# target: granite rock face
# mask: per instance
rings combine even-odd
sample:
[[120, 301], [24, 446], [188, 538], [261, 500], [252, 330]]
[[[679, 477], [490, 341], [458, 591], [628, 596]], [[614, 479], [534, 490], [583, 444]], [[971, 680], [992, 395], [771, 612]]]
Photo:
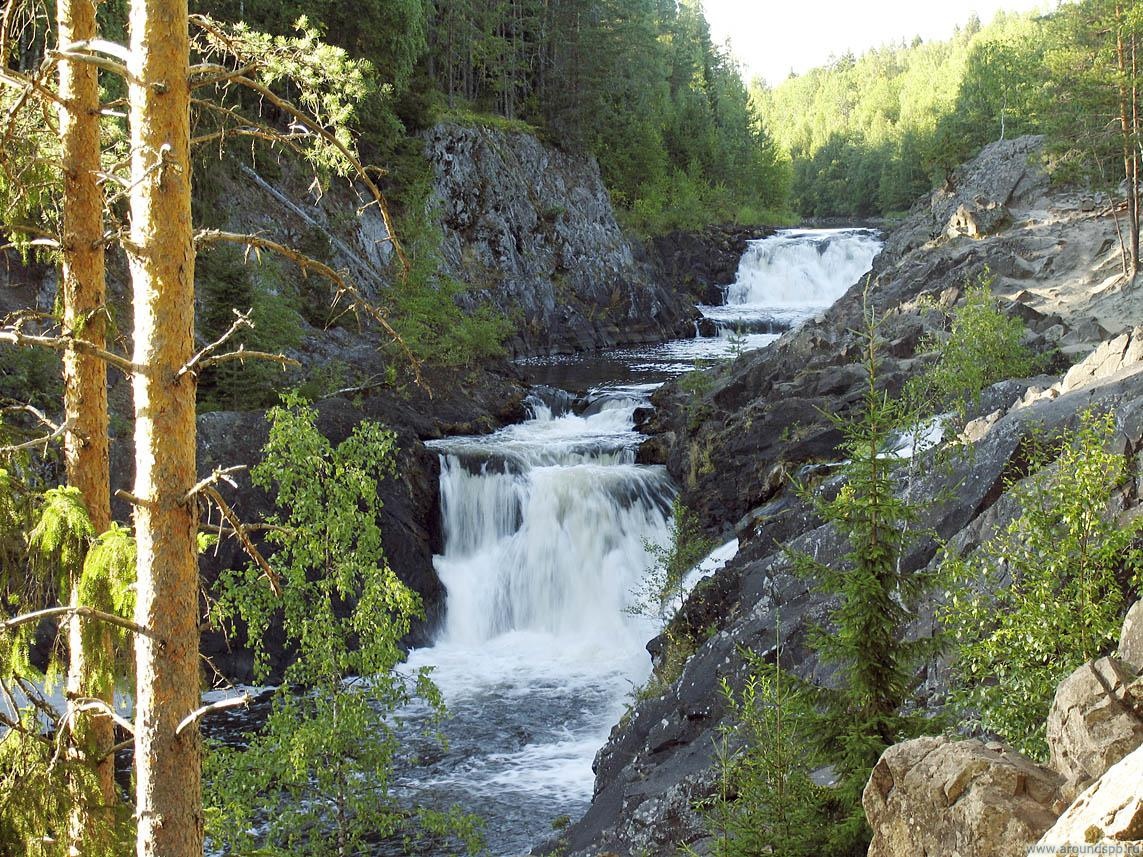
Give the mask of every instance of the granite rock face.
[[1047, 724], [1047, 740], [1051, 750], [1050, 765], [1066, 779], [1063, 791], [1065, 800], [1070, 801], [1117, 762], [1143, 744], [1143, 681], [1117, 658], [1105, 657], [1081, 666], [1059, 685], [1050, 711]]
[[895, 745], [885, 752], [874, 769], [863, 796], [863, 805], [874, 834], [868, 857], [938, 857], [1025, 857], [1029, 848], [1055, 822], [1058, 812], [1060, 778], [1052, 770], [1035, 764], [997, 743], [985, 744], [977, 740], [955, 741], [942, 737], [925, 737]]
[[1037, 843], [1037, 852], [1044, 854], [1143, 854], [1143, 748], [1139, 748], [1117, 763], [1081, 794]]
[[693, 335], [694, 300], [655, 282], [616, 222], [610, 199], [594, 159], [549, 148], [532, 135], [441, 123], [425, 134], [425, 151], [435, 174], [434, 203], [443, 232], [442, 254], [447, 272], [470, 286], [469, 301], [491, 304], [518, 321], [517, 332], [509, 344], [515, 354], [548, 354], [619, 345], [655, 342], [678, 336]]
[[[649, 438], [639, 454], [642, 461], [665, 464], [681, 487], [683, 501], [706, 523], [711, 536], [738, 537], [739, 553], [726, 567], [697, 586], [675, 621], [693, 633], [697, 647], [676, 681], [635, 705], [597, 756], [595, 797], [587, 814], [562, 836], [567, 855], [664, 853], [671, 844], [688, 843], [700, 854], [710, 844], [694, 803], [711, 795], [714, 742], [729, 720], [718, 682], [740, 689], [748, 670], [741, 650], [772, 658], [779, 638], [783, 666], [807, 680], [829, 688], [837, 678], [814, 658], [806, 637], [829, 614], [830, 602], [793, 574], [787, 548], [821, 557], [841, 556], [847, 548], [837, 529], [825, 525], [791, 483], [811, 484], [824, 495], [841, 490], [839, 431], [823, 414], [845, 414], [857, 403], [868, 382], [862, 364], [863, 283], [857, 284], [827, 311], [762, 351], [749, 353], [711, 372], [708, 388], [696, 395], [669, 383], [654, 395], [655, 411], [641, 413], [639, 427]], [[879, 386], [894, 393], [934, 359], [922, 345], [943, 332], [946, 316], [988, 265], [996, 279], [992, 288], [1005, 312], [1025, 322], [1028, 344], [1047, 356], [1041, 376], [1003, 381], [986, 390], [966, 418], [973, 430], [940, 464], [924, 457], [897, 472], [899, 492], [928, 499], [916, 528], [937, 538], [918, 538], [901, 561], [903, 571], [935, 568], [938, 540], [962, 551], [972, 551], [1020, 512], [1007, 490], [1028, 475], [1036, 438], [1072, 427], [1089, 406], [1115, 412], [1122, 450], [1131, 457], [1143, 451], [1143, 370], [1132, 331], [1113, 337], [1100, 320], [1044, 299], [1058, 275], [1092, 268], [1099, 277], [1114, 253], [1104, 240], [1114, 225], [1052, 196], [1042, 172], [1029, 162], [1040, 141], [1025, 137], [988, 147], [979, 161], [958, 171], [953, 187], [927, 196], [888, 240], [874, 267], [869, 300], [877, 312], [882, 349]], [[1011, 754], [982, 747], [990, 776], [1026, 777], [1025, 764], [1055, 784], [1036, 793], [1036, 821], [1022, 827], [1020, 855], [1064, 808], [1061, 778]], [[1006, 207], [1013, 223], [980, 238], [946, 236], [943, 229], [958, 208], [978, 198]], [[944, 667], [935, 663], [920, 676], [920, 706], [944, 698], [948, 678]], [[907, 632], [910, 639], [927, 638], [936, 628], [933, 605], [922, 605]], [[1117, 509], [1136, 503], [1134, 484], [1123, 487]], [[1063, 373], [1074, 360], [1081, 361], [1065, 383]], [[647, 648], [659, 653], [665, 641], [656, 639]], [[904, 849], [895, 853], [952, 853]]]

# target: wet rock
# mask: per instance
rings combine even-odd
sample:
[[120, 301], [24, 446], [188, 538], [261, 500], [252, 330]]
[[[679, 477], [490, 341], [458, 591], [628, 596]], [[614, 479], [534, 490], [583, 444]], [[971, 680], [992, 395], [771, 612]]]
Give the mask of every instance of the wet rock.
[[949, 857], [1025, 857], [1029, 847], [1050, 828], [1057, 816], [1059, 778], [1055, 773], [998, 744], [986, 745], [977, 740], [956, 741], [943, 737], [923, 737], [887, 748], [875, 767], [865, 789], [862, 802], [873, 834], [868, 857], [902, 857], [906, 855], [945, 855]]
[[746, 249], [749, 241], [767, 237], [775, 231], [766, 227], [710, 226], [698, 232], [675, 231], [651, 239], [647, 251], [658, 281], [673, 284], [678, 288], [685, 290], [699, 303], [716, 306], [723, 304], [725, 287], [735, 281], [740, 260]]
[[1047, 740], [1051, 750], [1050, 766], [1064, 777], [1063, 797], [1069, 801], [1117, 762], [1143, 744], [1143, 680], [1116, 658], [1105, 657], [1079, 667], [1058, 688], [1047, 721]]
[[1055, 854], [1103, 853], [1112, 854], [1143, 853], [1143, 793], [1139, 790], [1143, 779], [1143, 748], [1139, 748], [1117, 763], [1081, 794], [1037, 843], [1038, 853]]

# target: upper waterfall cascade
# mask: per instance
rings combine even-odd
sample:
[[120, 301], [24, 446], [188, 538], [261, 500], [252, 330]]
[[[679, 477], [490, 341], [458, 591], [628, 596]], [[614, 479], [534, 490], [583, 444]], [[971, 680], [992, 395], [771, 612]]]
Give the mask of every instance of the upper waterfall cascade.
[[787, 230], [750, 244], [740, 263], [736, 281], [726, 289], [726, 304], [731, 306], [752, 305], [785, 308], [825, 307], [831, 304], [868, 271], [883, 244], [875, 231], [858, 229], [836, 230]]

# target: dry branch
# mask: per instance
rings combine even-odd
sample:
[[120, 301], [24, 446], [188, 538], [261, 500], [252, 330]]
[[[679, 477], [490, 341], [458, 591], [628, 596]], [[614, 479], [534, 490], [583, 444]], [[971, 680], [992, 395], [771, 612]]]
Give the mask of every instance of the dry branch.
[[260, 567], [267, 578], [273, 593], [279, 597], [282, 593], [280, 578], [251, 540], [245, 526], [219, 493], [212, 485], [208, 484], [201, 489], [201, 493], [205, 494], [219, 509], [223, 517], [232, 528], [236, 537], [249, 557]]
[[257, 249], [265, 249], [276, 253], [289, 260], [305, 271], [311, 271], [329, 280], [337, 288], [334, 303], [346, 296], [353, 310], [362, 312], [374, 320], [401, 348], [413, 367], [418, 384], [422, 384], [419, 362], [401, 337], [378, 308], [365, 299], [360, 290], [341, 274], [329, 266], [280, 243], [257, 235], [226, 232], [218, 230], [202, 230], [195, 236], [196, 245], [224, 242], [240, 244]]
[[154, 634], [148, 629], [128, 619], [87, 606], [66, 606], [47, 608], [16, 616], [0, 623], [0, 633], [31, 622], [37, 622], [45, 618], [60, 617], [77, 617], [92, 619], [114, 625], [144, 636], [155, 638]]
[[206, 715], [217, 711], [240, 706], [247, 708], [252, 698], [247, 692], [241, 696], [218, 701], [198, 708], [185, 717], [178, 725], [175, 730], [176, 735], [181, 734], [184, 730]]
[[21, 322], [16, 323], [0, 330], [0, 342], [6, 342], [23, 347], [42, 347], [62, 351], [72, 350], [83, 355], [99, 358], [118, 369], [127, 375], [131, 375], [139, 369], [133, 362], [126, 358], [98, 346], [91, 342], [66, 333], [56, 336], [45, 336], [24, 333], [21, 329]]

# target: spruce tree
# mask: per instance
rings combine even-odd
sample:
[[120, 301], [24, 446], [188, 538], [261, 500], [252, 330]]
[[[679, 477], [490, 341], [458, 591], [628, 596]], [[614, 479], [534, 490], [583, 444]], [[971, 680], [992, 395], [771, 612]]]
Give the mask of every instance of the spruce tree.
[[902, 712], [912, 692], [919, 663], [933, 645], [927, 640], [911, 642], [904, 639], [911, 608], [925, 590], [927, 575], [903, 569], [902, 559], [914, 537], [918, 509], [899, 494], [894, 475], [900, 460], [884, 452], [902, 418], [901, 406], [878, 386], [877, 331], [874, 316], [868, 310], [864, 348], [867, 385], [854, 417], [830, 417], [845, 436], [840, 449], [847, 459], [844, 485], [833, 499], [812, 498], [817, 513], [843, 536], [849, 546], [838, 562], [828, 564], [806, 553], [794, 554], [796, 569], [814, 582], [815, 588], [833, 599], [826, 627], [814, 629], [812, 644], [823, 666], [837, 668], [838, 687], [820, 693], [816, 733], [822, 753], [833, 760], [838, 777], [835, 793], [842, 819], [830, 829], [822, 854], [864, 854], [869, 834], [861, 806], [861, 795], [872, 768], [888, 746], [914, 732], [914, 719]]

